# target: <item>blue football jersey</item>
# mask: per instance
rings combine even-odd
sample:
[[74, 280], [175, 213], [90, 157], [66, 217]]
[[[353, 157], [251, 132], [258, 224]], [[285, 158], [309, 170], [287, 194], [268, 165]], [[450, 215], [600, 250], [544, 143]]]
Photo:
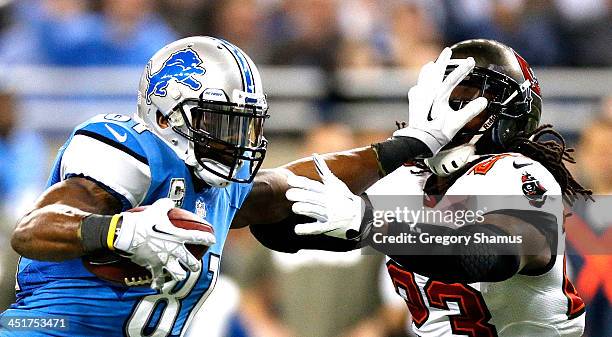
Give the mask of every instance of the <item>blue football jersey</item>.
[[[252, 188], [251, 184], [231, 184], [225, 188], [206, 188], [196, 192], [191, 173], [186, 165], [166, 143], [133, 118], [124, 115], [110, 114], [97, 116], [78, 126], [58, 153], [48, 183], [48, 187], [71, 177], [83, 177], [93, 181], [120, 200], [125, 210], [141, 205], [149, 205], [161, 198], [168, 197], [179, 207], [195, 213], [205, 219], [214, 227], [216, 242], [203, 257], [201, 271], [192, 273], [182, 282], [173, 281], [166, 283], [161, 291], [155, 291], [147, 287], [123, 287], [99, 279], [85, 268], [80, 258], [59, 262], [50, 262], [21, 258], [17, 275], [17, 302], [2, 314], [1, 322], [5, 325], [9, 317], [62, 317], [68, 324], [62, 329], [26, 330], [0, 328], [0, 336], [180, 336], [214, 287], [219, 269], [220, 258], [232, 219]], [[239, 172], [240, 177], [246, 177], [248, 167], [244, 166]]]

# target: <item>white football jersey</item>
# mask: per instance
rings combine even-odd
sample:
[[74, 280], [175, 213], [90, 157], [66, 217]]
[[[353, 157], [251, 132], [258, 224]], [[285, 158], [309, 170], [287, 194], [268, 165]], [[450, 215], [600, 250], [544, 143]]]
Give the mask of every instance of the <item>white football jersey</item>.
[[[412, 272], [390, 260], [386, 263], [396, 291], [405, 301], [412, 315], [414, 332], [420, 337], [459, 336], [483, 337], [494, 336], [514, 337], [537, 336], [583, 336], [585, 305], [564, 273], [564, 255], [558, 255], [549, 270], [537, 275], [516, 274], [505, 281], [492, 283], [484, 282], [468, 284], [440, 282]], [[507, 153], [494, 156], [476, 164], [454, 182], [438, 205], [443, 204], [447, 196], [478, 196], [489, 195], [518, 196], [509, 203], [507, 197], [487, 198], [486, 212], [510, 208], [543, 211], [557, 217], [560, 246], [565, 240], [563, 229], [564, 209], [561, 190], [551, 173], [538, 162], [517, 153]], [[397, 175], [384, 178], [386, 186], [400, 185], [391, 183], [387, 179], [398, 179]]]

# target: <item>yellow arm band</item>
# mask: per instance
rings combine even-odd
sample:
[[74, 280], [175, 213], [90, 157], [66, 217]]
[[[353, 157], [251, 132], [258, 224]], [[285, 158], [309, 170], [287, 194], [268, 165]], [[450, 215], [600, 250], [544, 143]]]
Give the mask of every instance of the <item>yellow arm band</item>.
[[107, 245], [110, 250], [114, 250], [114, 243], [115, 235], [118, 223], [122, 216], [121, 214], [117, 214], [112, 217], [112, 218], [109, 225], [109, 228], [107, 236]]

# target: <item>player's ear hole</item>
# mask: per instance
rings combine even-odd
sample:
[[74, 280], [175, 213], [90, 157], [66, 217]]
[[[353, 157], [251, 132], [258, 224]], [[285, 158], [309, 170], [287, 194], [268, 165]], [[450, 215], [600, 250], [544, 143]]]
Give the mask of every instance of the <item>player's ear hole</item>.
[[157, 122], [160, 127], [160, 128], [164, 129], [168, 127], [169, 127], [169, 123], [166, 117], [158, 110], [156, 114], [156, 118]]

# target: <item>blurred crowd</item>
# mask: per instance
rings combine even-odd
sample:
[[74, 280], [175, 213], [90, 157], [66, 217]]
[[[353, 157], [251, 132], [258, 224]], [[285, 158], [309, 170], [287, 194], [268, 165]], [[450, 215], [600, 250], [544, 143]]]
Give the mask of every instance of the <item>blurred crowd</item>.
[[495, 39], [511, 45], [535, 66], [612, 66], [612, 1], [608, 0], [382, 0], [55, 0], [2, 0], [0, 4], [0, 63], [28, 63], [62, 65], [142, 65], [162, 45], [179, 37], [194, 35], [212, 35], [224, 38], [240, 46], [259, 64], [288, 65], [312, 65], [330, 69], [340, 67], [386, 66], [417, 67], [436, 56], [440, 47], [468, 38], [478, 37]]
[[[222, 0], [0, 0], [0, 65], [108, 66], [143, 66], [157, 49], [178, 38], [191, 35], [210, 35], [227, 39], [245, 50], [257, 64], [284, 66], [314, 66], [326, 71], [346, 68], [398, 67], [415, 69], [436, 57], [441, 47], [464, 39], [477, 37], [494, 39], [510, 44], [534, 66], [595, 67], [612, 67], [612, 0]], [[409, 336], [409, 318], [404, 301], [394, 294], [384, 270], [382, 257], [353, 254], [302, 252], [293, 255], [270, 252], [254, 241], [247, 229], [232, 232], [224, 254], [223, 271], [233, 279], [218, 283], [219, 304], [227, 309], [235, 301], [226, 319], [225, 336], [306, 337], [364, 337]], [[0, 161], [0, 205], [8, 206], [0, 220], [0, 247], [8, 247], [7, 238], [14, 220], [23, 209], [19, 204], [28, 202], [43, 189], [50, 154], [41, 136], [15, 128], [16, 101], [0, 84], [0, 158], [14, 158]], [[582, 132], [576, 144], [578, 164], [572, 168], [579, 180], [599, 194], [612, 194], [612, 165], [609, 142], [612, 138], [612, 99], [602, 101], [598, 120]], [[284, 162], [316, 152], [328, 152], [366, 145], [377, 137], [386, 137], [388, 133], [359, 138], [357, 132], [339, 123], [326, 123], [313, 128]], [[612, 296], [597, 284], [590, 288], [587, 299], [592, 322], [587, 323], [591, 336], [603, 336], [600, 331], [612, 331]], [[0, 253], [0, 312], [11, 300], [16, 255]], [[218, 314], [222, 310], [209, 310], [196, 324], [190, 336], [214, 336], [204, 316]], [[580, 277], [583, 259], [577, 258], [575, 276]], [[278, 151], [281, 141], [271, 140], [271, 152]], [[604, 226], [596, 234], [601, 235], [612, 227]]]

